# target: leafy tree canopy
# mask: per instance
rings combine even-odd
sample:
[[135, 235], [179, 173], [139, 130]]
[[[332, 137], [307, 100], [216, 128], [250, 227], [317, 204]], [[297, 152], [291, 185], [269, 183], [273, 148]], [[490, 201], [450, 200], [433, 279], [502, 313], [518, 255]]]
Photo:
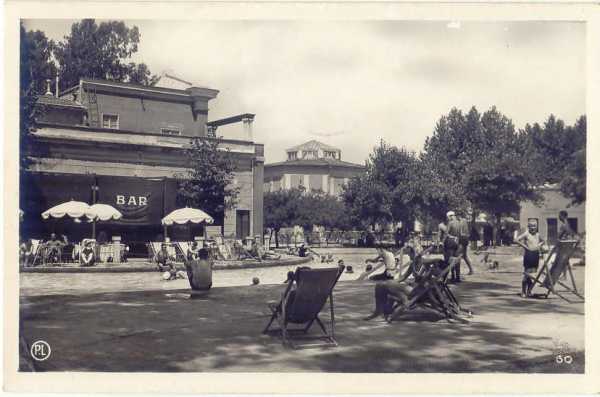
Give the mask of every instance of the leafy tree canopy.
[[200, 209], [206, 212], [218, 221], [223, 221], [225, 210], [233, 208], [236, 204], [240, 189], [234, 182], [235, 176], [235, 164], [233, 156], [229, 150], [220, 150], [220, 139], [205, 139], [197, 138], [191, 141], [191, 147], [186, 151], [188, 172], [183, 175], [178, 175], [179, 183], [177, 194], [177, 203], [181, 206], [186, 206]]
[[21, 33], [21, 86], [23, 90], [32, 83], [35, 93], [42, 94], [46, 91], [45, 79], [54, 79], [58, 73], [60, 80], [60, 88], [64, 90], [78, 84], [80, 78], [86, 77], [151, 85], [157, 81], [157, 76], [152, 74], [146, 64], [132, 62], [131, 57], [137, 52], [140, 39], [139, 29], [135, 26], [130, 28], [121, 21], [110, 21], [97, 24], [94, 19], [84, 19], [73, 24], [70, 33], [61, 41], [55, 42], [47, 38], [43, 31], [26, 31], [22, 22], [20, 27]]

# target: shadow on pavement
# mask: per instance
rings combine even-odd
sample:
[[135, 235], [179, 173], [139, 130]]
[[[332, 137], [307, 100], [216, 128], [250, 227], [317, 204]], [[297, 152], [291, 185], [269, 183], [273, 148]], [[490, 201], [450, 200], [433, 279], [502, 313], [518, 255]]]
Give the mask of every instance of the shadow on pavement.
[[[543, 301], [522, 300], [516, 296], [515, 286], [498, 281], [478, 281], [474, 280], [452, 287], [463, 306], [474, 311], [474, 320], [468, 324], [451, 324], [431, 314], [415, 313], [393, 324], [373, 320], [368, 322], [361, 319], [373, 309], [373, 283], [352, 281], [340, 282], [335, 291], [336, 337], [339, 343], [338, 348], [315, 348], [296, 351], [284, 348], [277, 336], [260, 334], [270, 316], [265, 302], [279, 299], [283, 287], [279, 285], [262, 285], [251, 287], [214, 288], [205, 296], [189, 300], [189, 290], [172, 290], [21, 297], [22, 334], [28, 342], [43, 339], [52, 346], [52, 357], [37, 366], [40, 371], [241, 371], [406, 372], [551, 372], [552, 368], [526, 364], [535, 358], [546, 357], [551, 362], [555, 335], [531, 334], [524, 328], [514, 328], [509, 325], [511, 321], [530, 321], [531, 316], [560, 315], [572, 317], [568, 326], [583, 329], [583, 305], [568, 305], [555, 298]], [[321, 318], [328, 321], [328, 310], [323, 310]], [[318, 326], [311, 331], [318, 334]]]

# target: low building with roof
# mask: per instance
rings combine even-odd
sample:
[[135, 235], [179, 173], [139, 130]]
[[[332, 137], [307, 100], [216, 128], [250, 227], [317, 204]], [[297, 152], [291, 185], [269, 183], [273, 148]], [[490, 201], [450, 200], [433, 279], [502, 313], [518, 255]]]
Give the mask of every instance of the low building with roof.
[[[185, 152], [194, 138], [214, 140], [219, 126], [237, 123], [243, 130], [243, 139], [221, 138], [221, 150], [229, 150], [234, 156], [236, 167], [234, 184], [241, 189], [236, 206], [215, 222], [225, 236], [241, 238], [262, 234], [263, 226], [262, 200], [264, 149], [262, 144], [254, 142], [252, 131], [254, 115], [245, 113], [219, 120], [208, 121], [208, 103], [220, 93], [212, 88], [199, 87], [169, 75], [164, 76], [153, 86], [84, 78], [76, 86], [59, 93], [48, 92], [39, 97], [37, 104], [41, 111], [34, 130], [30, 131], [25, 155], [31, 160], [27, 170], [27, 185], [21, 187], [21, 207], [25, 214], [21, 235], [27, 238], [45, 238], [56, 228], [74, 241], [89, 236], [89, 226], [84, 223], [43, 221], [39, 214], [51, 207], [71, 199], [92, 203], [98, 202], [112, 205], [124, 214], [120, 220], [98, 224], [98, 230], [110, 236], [120, 236], [123, 241], [151, 241], [160, 237], [163, 231], [160, 219], [176, 208], [177, 178], [188, 170]], [[173, 240], [189, 236], [186, 226], [175, 226], [168, 233]]]
[[310, 190], [320, 190], [328, 194], [337, 196], [341, 193], [343, 185], [348, 183], [349, 179], [364, 172], [365, 166], [341, 160], [342, 154], [341, 149], [314, 140], [293, 147], [286, 150], [287, 160], [264, 165], [264, 191], [269, 192], [282, 189], [303, 188]]
[[519, 215], [520, 227], [523, 231], [527, 228], [528, 222], [533, 221], [537, 223], [540, 234], [543, 238], [553, 244], [557, 241], [558, 233], [558, 217], [561, 210], [567, 211], [568, 215], [568, 223], [574, 232], [580, 234], [585, 233], [585, 203], [578, 205], [571, 205], [571, 200], [563, 195], [558, 184], [547, 184], [537, 188], [543, 197], [543, 201], [537, 204], [530, 201], [525, 201], [521, 202]]

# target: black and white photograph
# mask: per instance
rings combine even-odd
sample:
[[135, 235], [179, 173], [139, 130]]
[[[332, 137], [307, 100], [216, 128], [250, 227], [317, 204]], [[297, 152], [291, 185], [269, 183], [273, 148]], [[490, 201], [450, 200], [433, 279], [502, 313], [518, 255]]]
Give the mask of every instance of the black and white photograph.
[[15, 271], [18, 348], [14, 349], [18, 373], [213, 373], [434, 374], [585, 374], [591, 362], [586, 354], [586, 169], [589, 22], [582, 20], [437, 18], [433, 19], [250, 18], [178, 19], [124, 17], [115, 12], [110, 18], [90, 16], [18, 18], [18, 90], [6, 102], [19, 100], [14, 174], [19, 187], [4, 186], [15, 201], [15, 245], [4, 249], [18, 253], [18, 263], [4, 263]]

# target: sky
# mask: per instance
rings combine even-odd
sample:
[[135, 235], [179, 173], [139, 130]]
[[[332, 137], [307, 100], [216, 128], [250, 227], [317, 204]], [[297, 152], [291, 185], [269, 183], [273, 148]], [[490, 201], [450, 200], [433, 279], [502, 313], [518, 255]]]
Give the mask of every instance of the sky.
[[[495, 106], [521, 129], [526, 123], [543, 122], [552, 113], [570, 125], [585, 112], [586, 62], [586, 24], [577, 22], [369, 21], [196, 21], [126, 20], [128, 26], [138, 26], [141, 36], [139, 50], [132, 60], [146, 63], [154, 74], [167, 71], [196, 85], [220, 90], [218, 97], [209, 103], [209, 121], [246, 112], [256, 114], [253, 127], [255, 141], [265, 145], [266, 163], [284, 160], [286, 148], [314, 139], [342, 149], [342, 159], [362, 164], [380, 140], [420, 152], [427, 136], [432, 134], [437, 121], [454, 107], [467, 111], [474, 105], [481, 112]], [[26, 28], [44, 31], [48, 37], [60, 40], [69, 32], [73, 20], [25, 20]], [[241, 137], [241, 126], [218, 131], [232, 138]]]

